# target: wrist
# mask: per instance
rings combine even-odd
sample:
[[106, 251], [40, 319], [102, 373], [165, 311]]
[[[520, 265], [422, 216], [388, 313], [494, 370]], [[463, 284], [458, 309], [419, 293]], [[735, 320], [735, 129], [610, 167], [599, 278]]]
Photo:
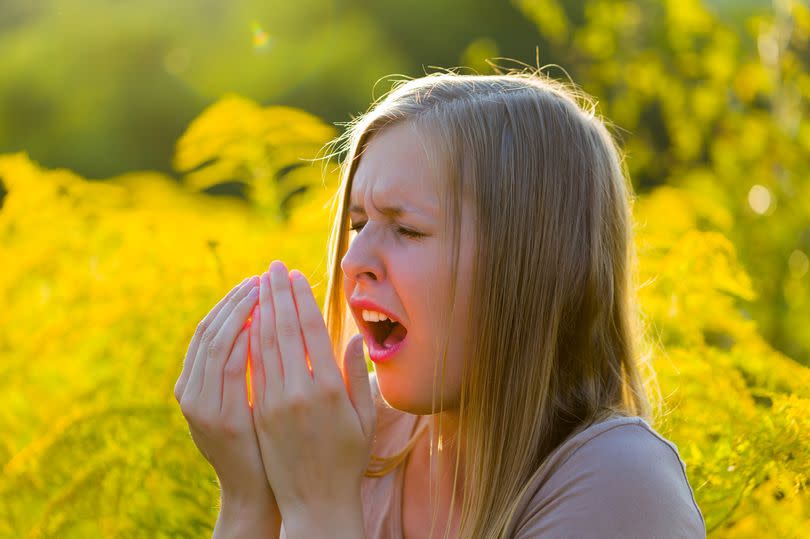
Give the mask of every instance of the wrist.
[[252, 498], [249, 499], [235, 496], [230, 496], [223, 493], [221, 497], [220, 511], [213, 534], [213, 539], [229, 539], [265, 537], [278, 538], [281, 524], [281, 515], [272, 495]]
[[345, 498], [325, 504], [301, 506], [284, 514], [284, 526], [287, 539], [301, 539], [317, 537], [329, 537], [335, 539], [365, 539], [364, 520], [359, 491], [357, 496], [350, 499]]
[[229, 509], [250, 511], [269, 507], [278, 509], [277, 502], [271, 489], [269, 487], [258, 491], [238, 491], [234, 489], [230, 489], [220, 488], [220, 508], [227, 506]]

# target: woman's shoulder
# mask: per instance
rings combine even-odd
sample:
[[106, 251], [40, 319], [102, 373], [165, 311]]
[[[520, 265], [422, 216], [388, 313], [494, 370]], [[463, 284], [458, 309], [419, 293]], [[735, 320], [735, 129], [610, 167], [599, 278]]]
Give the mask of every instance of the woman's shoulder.
[[555, 530], [566, 536], [637, 537], [705, 537], [705, 523], [686, 475], [686, 467], [674, 443], [662, 436], [641, 417], [614, 417], [594, 424], [572, 436], [555, 449], [531, 481], [514, 527], [516, 537], [556, 536]]

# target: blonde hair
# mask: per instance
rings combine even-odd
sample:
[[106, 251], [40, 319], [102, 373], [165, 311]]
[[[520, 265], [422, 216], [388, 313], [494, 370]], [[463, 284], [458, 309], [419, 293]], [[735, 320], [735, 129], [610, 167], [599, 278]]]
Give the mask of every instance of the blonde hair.
[[[464, 484], [459, 537], [504, 538], [521, 498], [551, 451], [567, 438], [590, 425], [616, 415], [636, 415], [653, 422], [661, 399], [645, 345], [642, 315], [637, 305], [631, 207], [635, 197], [617, 145], [596, 111], [596, 104], [573, 86], [553, 80], [537, 70], [482, 76], [445, 72], [400, 81], [332, 143], [345, 151], [330, 240], [325, 315], [335, 351], [342, 351], [355, 323], [346, 309], [340, 262], [348, 248], [349, 228], [347, 213], [353, 178], [363, 151], [372, 136], [389, 126], [409, 121], [430, 140], [445, 166], [447, 211], [453, 228], [453, 276], [458, 264], [461, 197], [469, 197], [476, 219], [471, 293], [478, 308], [471, 311], [468, 342], [471, 348], [464, 364], [458, 412], [460, 417], [453, 490], [455, 494], [460, 450], [464, 451]], [[420, 430], [396, 456], [372, 456], [366, 477], [379, 477], [395, 469], [411, 451]], [[445, 341], [439, 378], [443, 379], [447, 348]], [[454, 305], [455, 277], [449, 293], [449, 305]]]

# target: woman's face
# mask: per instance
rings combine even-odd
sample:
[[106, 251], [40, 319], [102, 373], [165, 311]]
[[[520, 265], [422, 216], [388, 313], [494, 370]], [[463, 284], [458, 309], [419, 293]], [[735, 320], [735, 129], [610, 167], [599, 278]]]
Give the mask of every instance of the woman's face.
[[[449, 314], [449, 295], [451, 279], [452, 243], [442, 197], [446, 180], [431, 169], [425, 147], [428, 139], [418, 133], [411, 123], [399, 123], [377, 132], [366, 145], [353, 179], [350, 208], [351, 226], [356, 229], [341, 264], [344, 275], [344, 291], [352, 313], [371, 355], [382, 395], [391, 406], [413, 414], [430, 414], [435, 361], [441, 362], [441, 343], [449, 337], [442, 398], [444, 411], [457, 407], [467, 340], [466, 329], [469, 318], [474, 216], [468, 202], [462, 206], [459, 260], [455, 305], [449, 329], [441, 323]], [[375, 351], [385, 351], [385, 346], [375, 341], [373, 323], [363, 320], [363, 308], [387, 313], [407, 330], [405, 338], [388, 358], [375, 360]], [[391, 334], [389, 345], [400, 338], [402, 333], [400, 328]], [[372, 302], [377, 308], [360, 304], [360, 299]], [[437, 379], [437, 411], [439, 406], [440, 383]], [[385, 210], [400, 207], [400, 212]]]

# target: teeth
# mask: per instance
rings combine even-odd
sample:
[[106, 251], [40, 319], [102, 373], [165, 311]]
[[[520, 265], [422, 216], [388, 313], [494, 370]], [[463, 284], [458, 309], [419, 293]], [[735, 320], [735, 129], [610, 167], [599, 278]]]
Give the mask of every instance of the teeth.
[[390, 319], [383, 313], [375, 311], [365, 310], [365, 308], [362, 312], [362, 316], [365, 321], [377, 322]]

